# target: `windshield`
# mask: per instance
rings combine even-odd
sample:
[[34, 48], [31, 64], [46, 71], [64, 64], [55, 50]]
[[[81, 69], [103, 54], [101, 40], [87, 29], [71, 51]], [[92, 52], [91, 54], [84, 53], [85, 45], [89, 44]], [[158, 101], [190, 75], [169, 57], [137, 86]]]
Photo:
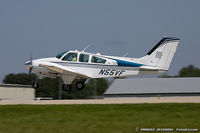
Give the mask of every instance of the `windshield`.
[[66, 52], [63, 52], [57, 55], [56, 58], [60, 59], [64, 54], [68, 52], [69, 51], [64, 51]]
[[77, 53], [69, 53], [65, 55], [62, 59], [62, 60], [67, 61], [72, 61], [76, 62], [77, 60]]

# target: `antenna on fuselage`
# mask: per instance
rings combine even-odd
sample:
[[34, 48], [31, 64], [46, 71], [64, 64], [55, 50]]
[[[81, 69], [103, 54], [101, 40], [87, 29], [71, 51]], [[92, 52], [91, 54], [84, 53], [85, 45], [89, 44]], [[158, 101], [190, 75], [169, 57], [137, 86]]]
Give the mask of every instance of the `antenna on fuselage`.
[[127, 56], [128, 54], [128, 52], [124, 54], [123, 57]]
[[84, 51], [89, 48], [90, 45], [87, 45], [82, 51], [82, 52], [86, 52]]

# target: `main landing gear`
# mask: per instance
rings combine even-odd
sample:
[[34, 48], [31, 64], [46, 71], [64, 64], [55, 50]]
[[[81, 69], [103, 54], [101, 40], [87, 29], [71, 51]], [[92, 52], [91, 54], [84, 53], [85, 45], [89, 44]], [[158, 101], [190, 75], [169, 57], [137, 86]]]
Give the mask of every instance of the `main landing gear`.
[[66, 91], [71, 91], [71, 85], [69, 84], [63, 84], [62, 87], [63, 90]]
[[[82, 90], [84, 87], [84, 82], [80, 81], [78, 81], [75, 86], [77, 86], [75, 87], [79, 90]], [[64, 91], [71, 91], [72, 87], [71, 84], [63, 84], [62, 87]]]
[[84, 82], [79, 81], [79, 82], [76, 83], [76, 87], [78, 90], [82, 90], [84, 87]]

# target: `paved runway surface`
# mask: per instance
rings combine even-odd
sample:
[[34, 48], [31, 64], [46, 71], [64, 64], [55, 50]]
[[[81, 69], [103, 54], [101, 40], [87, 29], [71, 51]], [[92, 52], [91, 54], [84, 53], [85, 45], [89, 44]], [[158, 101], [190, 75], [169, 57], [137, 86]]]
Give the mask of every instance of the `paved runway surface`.
[[2, 100], [0, 101], [0, 105], [8, 105], [25, 104], [33, 104], [37, 105], [52, 104], [126, 104], [143, 103], [200, 103], [200, 96], [188, 96], [184, 97], [147, 97], [137, 97], [131, 98], [133, 97], [125, 98], [112, 98], [98, 99], [80, 100], [31, 100], [27, 101], [17, 100]]

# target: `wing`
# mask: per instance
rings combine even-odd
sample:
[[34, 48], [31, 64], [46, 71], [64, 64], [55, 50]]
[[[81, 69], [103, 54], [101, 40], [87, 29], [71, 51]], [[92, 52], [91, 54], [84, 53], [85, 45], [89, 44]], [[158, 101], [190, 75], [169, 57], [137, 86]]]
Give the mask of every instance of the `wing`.
[[72, 75], [78, 75], [82, 77], [86, 77], [89, 78], [89, 76], [81, 73], [79, 72], [77, 72], [66, 67], [55, 63], [45, 62], [41, 63], [40, 62], [39, 66], [47, 69], [51, 71], [56, 72], [61, 74]]

